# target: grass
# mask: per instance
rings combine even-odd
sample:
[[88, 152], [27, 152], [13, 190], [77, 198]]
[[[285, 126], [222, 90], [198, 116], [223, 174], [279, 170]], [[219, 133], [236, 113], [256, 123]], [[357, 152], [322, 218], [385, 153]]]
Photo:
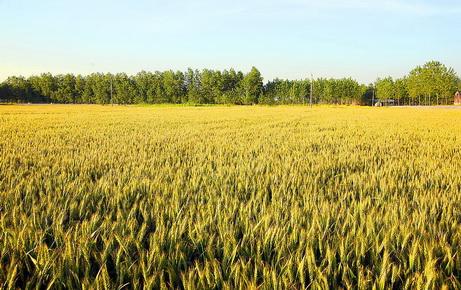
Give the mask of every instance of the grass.
[[174, 288], [197, 289], [299, 289], [305, 288], [404, 289], [461, 288], [461, 115], [457, 110], [347, 107], [200, 107], [71, 106], [54, 105], [50, 106], [0, 106], [0, 288], [76, 288], [93, 289]]

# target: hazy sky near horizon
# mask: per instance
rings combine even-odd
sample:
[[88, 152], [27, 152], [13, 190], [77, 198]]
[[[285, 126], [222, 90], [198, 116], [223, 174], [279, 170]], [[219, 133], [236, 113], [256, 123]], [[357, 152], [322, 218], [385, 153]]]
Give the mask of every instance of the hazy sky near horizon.
[[352, 77], [367, 84], [380, 76], [402, 76], [415, 66], [430, 60], [438, 60], [453, 68], [461, 74], [461, 44], [459, 36], [461, 25], [461, 0], [327, 0], [319, 1], [285, 0], [242, 0], [224, 1], [202, 0], [189, 1], [169, 0], [155, 1], [89, 0], [72, 1], [60, 0], [0, 0], [0, 81], [11, 75], [28, 75], [46, 72], [58, 73], [125, 72], [132, 74], [142, 70], [185, 70], [189, 67], [219, 69], [232, 68], [248, 71], [253, 65], [260, 69], [266, 81], [276, 77], [298, 79], [309, 77], [311, 73], [316, 77]]

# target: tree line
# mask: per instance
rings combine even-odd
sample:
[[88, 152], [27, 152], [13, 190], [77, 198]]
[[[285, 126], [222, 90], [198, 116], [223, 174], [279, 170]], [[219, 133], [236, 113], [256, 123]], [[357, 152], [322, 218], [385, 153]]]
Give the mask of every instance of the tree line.
[[200, 71], [190, 69], [184, 73], [179, 71], [149, 72], [144, 71], [132, 76], [123, 73], [115, 74], [94, 73], [86, 76], [69, 74], [54, 75], [47, 73], [27, 78], [14, 76], [7, 79], [0, 87], [0, 99], [11, 102], [54, 103], [65, 103], [130, 104], [145, 103], [149, 104], [168, 103], [219, 104], [300, 104], [309, 102], [312, 89], [312, 102], [317, 103], [328, 103], [345, 104], [360, 103], [364, 101], [363, 97], [367, 87], [350, 78], [339, 79], [293, 80], [275, 79], [264, 84], [259, 70], [253, 67], [247, 74], [232, 69], [222, 71], [205, 69]]
[[400, 104], [439, 104], [448, 103], [453, 94], [461, 84], [453, 69], [449, 68], [438, 62], [429, 62], [424, 65], [416, 68], [406, 77], [394, 80], [390, 77], [379, 79], [373, 84], [368, 85], [360, 84], [351, 78], [333, 79], [320, 78], [316, 79], [292, 80], [275, 79], [264, 84], [262, 76], [258, 69], [254, 67], [247, 73], [231, 69], [222, 71], [205, 69], [199, 70], [152, 72], [143, 71], [135, 75], [102, 73], [94, 73], [86, 76], [69, 74], [53, 75], [49, 73], [28, 77], [14, 76], [7, 78], [0, 86], [0, 100], [8, 102], [47, 103], [63, 103], [82, 104], [86, 103], [107, 104], [157, 104], [161, 103], [192, 104], [305, 104], [311, 101], [316, 104], [371, 104], [378, 99], [395, 99]]
[[122, 104], [151, 103], [223, 103], [246, 104], [255, 103], [262, 92], [263, 87], [261, 74], [255, 67], [247, 74], [232, 69], [223, 71], [205, 70], [200, 71], [190, 69], [184, 73], [179, 71], [149, 72], [143, 71], [133, 76], [123, 73], [113, 74], [94, 73], [86, 76], [69, 74], [54, 75], [47, 73], [27, 78], [14, 76], [6, 79], [0, 89], [0, 99], [13, 102], [71, 103]]
[[383, 100], [393, 99], [398, 105], [441, 105], [453, 103], [453, 96], [456, 91], [461, 88], [461, 82], [454, 70], [437, 61], [430, 61], [423, 65], [415, 68], [407, 75], [401, 78], [395, 79], [391, 77], [381, 78], [376, 81], [376, 98]]

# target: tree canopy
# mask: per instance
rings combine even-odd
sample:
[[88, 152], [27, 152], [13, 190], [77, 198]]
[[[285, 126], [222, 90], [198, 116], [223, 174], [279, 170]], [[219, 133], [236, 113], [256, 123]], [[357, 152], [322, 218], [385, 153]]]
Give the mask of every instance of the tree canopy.
[[299, 104], [308, 103], [312, 88], [313, 102], [319, 104], [371, 104], [374, 89], [378, 99], [395, 99], [400, 104], [446, 104], [451, 102], [454, 92], [461, 87], [461, 82], [454, 70], [435, 60], [414, 68], [406, 77], [395, 79], [391, 77], [379, 78], [373, 85], [367, 86], [359, 83], [351, 78], [334, 79], [330, 78], [291, 80], [275, 79], [264, 84], [260, 71], [254, 66], [247, 74], [231, 69], [222, 71], [205, 69], [200, 71], [189, 69], [185, 72], [177, 71], [150, 72], [142, 71], [135, 75], [102, 73], [93, 73], [85, 76], [69, 74], [54, 75], [47, 73], [28, 77], [12, 76], [0, 84], [0, 101], [43, 103], [69, 103], [124, 104], [145, 103], [149, 104], [164, 103], [217, 104]]
[[454, 70], [437, 61], [430, 61], [422, 66], [418, 66], [412, 70], [408, 75], [403, 78], [394, 80], [390, 77], [376, 80], [377, 97], [383, 99], [397, 99], [408, 104], [431, 105], [450, 104], [453, 100], [453, 95], [457, 88], [457, 83], [459, 80]]

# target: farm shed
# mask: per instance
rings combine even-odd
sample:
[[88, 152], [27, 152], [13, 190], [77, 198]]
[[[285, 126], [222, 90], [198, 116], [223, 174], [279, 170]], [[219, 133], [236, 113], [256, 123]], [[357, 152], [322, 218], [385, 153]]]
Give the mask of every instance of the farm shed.
[[394, 99], [381, 99], [383, 100], [377, 99], [374, 105], [375, 106], [379, 107], [384, 106], [394, 106], [396, 102], [395, 101]]

